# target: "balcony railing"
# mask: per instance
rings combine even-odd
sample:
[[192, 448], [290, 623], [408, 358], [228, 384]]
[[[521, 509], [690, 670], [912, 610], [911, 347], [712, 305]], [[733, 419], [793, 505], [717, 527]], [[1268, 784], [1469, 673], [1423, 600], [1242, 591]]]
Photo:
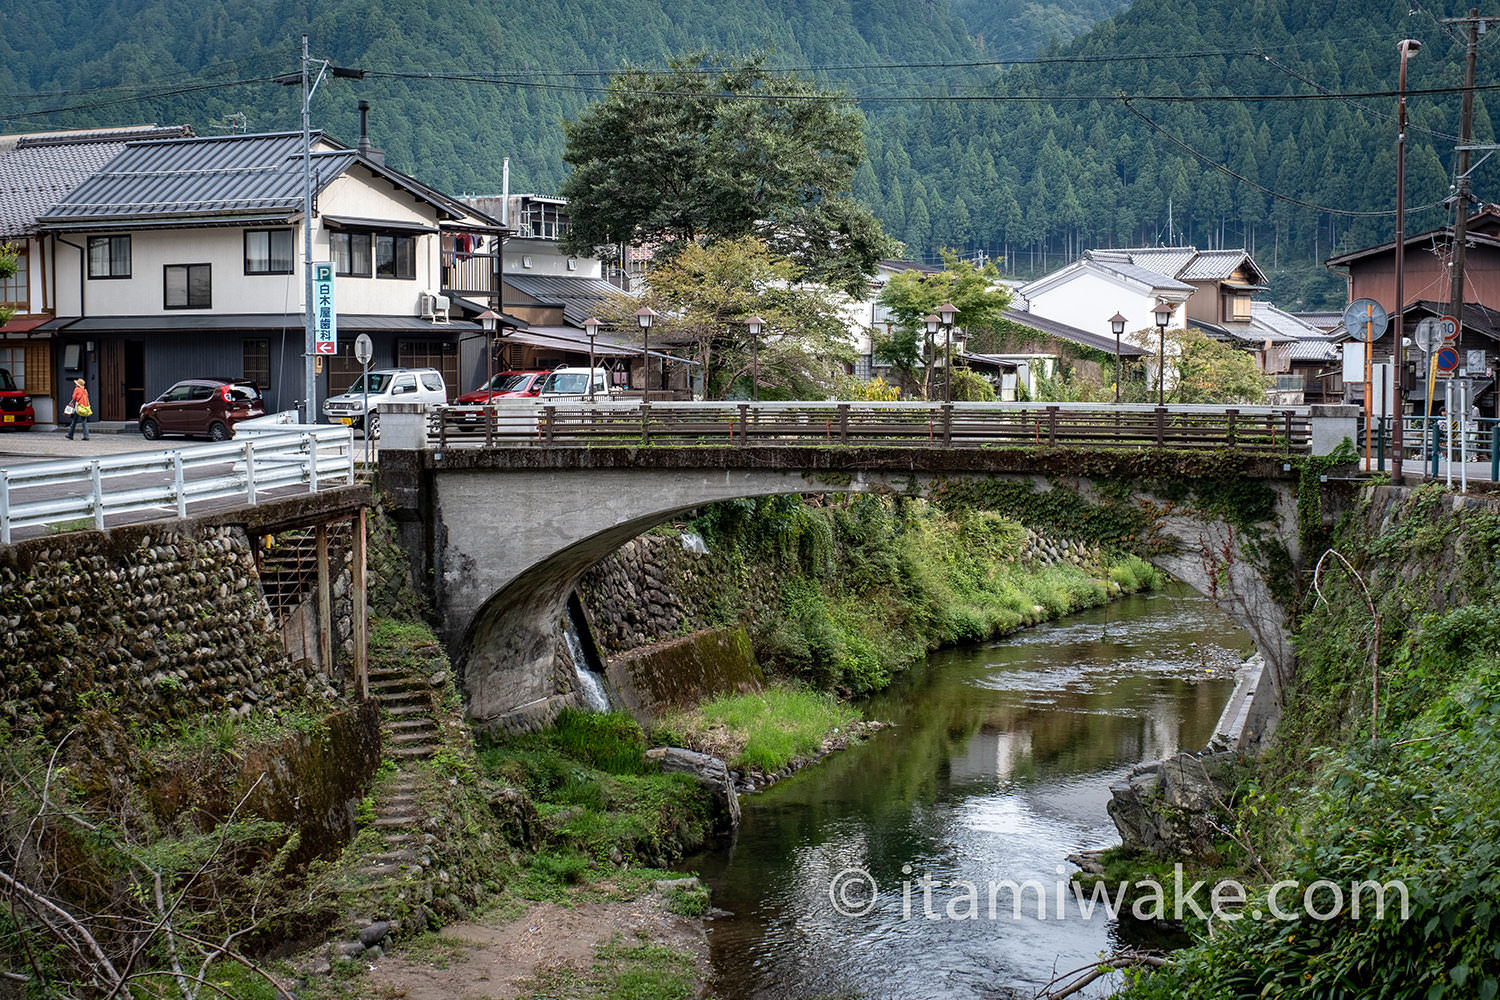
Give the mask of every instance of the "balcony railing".
[[441, 254], [442, 280], [442, 291], [465, 295], [492, 296], [498, 293], [497, 266], [496, 255], [492, 253], [462, 253], [451, 250], [443, 250]]

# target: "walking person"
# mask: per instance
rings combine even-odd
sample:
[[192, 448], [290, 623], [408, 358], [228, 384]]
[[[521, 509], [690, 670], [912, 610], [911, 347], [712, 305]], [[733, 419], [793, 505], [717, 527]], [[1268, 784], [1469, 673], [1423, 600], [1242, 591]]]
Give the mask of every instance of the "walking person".
[[71, 420], [67, 436], [69, 440], [74, 440], [75, 431], [81, 426], [83, 440], [89, 440], [89, 431], [88, 422], [93, 413], [89, 400], [85, 379], [80, 377], [73, 380], [75, 385], [70, 402], [64, 412], [71, 415]]

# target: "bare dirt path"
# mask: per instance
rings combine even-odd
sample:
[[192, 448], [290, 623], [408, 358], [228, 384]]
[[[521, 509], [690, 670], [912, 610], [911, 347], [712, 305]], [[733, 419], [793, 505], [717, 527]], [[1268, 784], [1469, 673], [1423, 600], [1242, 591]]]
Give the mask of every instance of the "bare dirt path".
[[707, 941], [701, 920], [668, 912], [659, 893], [648, 893], [632, 901], [586, 902], [570, 907], [548, 902], [533, 904], [522, 917], [454, 925], [444, 928], [432, 944], [383, 957], [367, 975], [372, 997], [408, 1000], [508, 1000], [526, 995], [526, 982], [542, 972], [562, 968], [586, 971], [594, 962], [596, 948], [617, 938], [630, 945], [644, 941], [693, 955], [700, 983], [706, 982], [709, 970]]

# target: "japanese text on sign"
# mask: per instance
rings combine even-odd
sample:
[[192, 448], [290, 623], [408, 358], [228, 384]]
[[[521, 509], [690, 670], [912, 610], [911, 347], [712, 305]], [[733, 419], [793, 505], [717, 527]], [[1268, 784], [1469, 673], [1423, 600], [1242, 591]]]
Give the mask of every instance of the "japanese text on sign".
[[334, 280], [335, 270], [332, 262], [313, 264], [313, 295], [312, 299], [315, 353], [321, 355], [331, 355], [337, 353], [337, 326], [334, 296]]

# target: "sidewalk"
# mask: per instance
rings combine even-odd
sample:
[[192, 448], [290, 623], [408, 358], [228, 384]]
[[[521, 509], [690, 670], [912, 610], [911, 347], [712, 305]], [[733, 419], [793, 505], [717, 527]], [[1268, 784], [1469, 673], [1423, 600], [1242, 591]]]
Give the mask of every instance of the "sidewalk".
[[128, 421], [104, 422], [91, 422], [89, 426], [90, 438], [86, 442], [80, 435], [70, 442], [66, 435], [67, 425], [38, 425], [28, 430], [15, 430], [0, 432], [0, 467], [12, 466], [28, 462], [67, 458], [89, 458], [141, 451], [155, 451], [193, 446], [202, 442], [179, 439], [160, 441], [147, 441], [142, 437], [136, 424]]

